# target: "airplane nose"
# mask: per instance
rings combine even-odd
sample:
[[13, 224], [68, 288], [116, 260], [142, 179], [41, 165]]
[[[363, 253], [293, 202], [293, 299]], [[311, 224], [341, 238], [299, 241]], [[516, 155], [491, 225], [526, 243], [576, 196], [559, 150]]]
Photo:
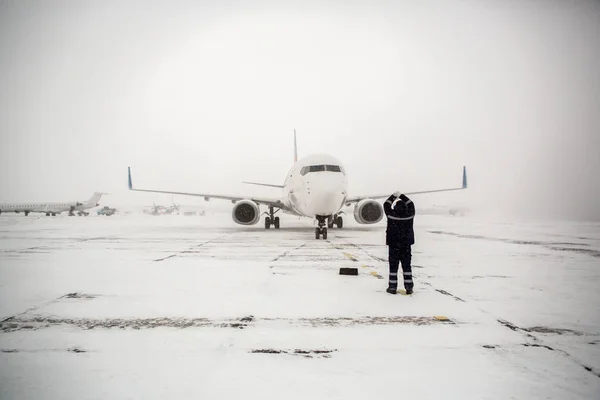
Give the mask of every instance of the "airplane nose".
[[329, 215], [333, 214], [337, 212], [341, 206], [343, 202], [345, 197], [345, 192], [339, 191], [329, 190], [331, 191], [322, 191], [313, 194], [311, 201], [314, 206], [314, 211], [316, 215]]

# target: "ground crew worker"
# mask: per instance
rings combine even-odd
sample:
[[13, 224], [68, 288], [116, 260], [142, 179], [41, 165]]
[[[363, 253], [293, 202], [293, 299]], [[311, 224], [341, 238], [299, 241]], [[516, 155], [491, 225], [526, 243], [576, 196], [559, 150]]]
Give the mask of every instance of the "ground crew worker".
[[389, 246], [389, 285], [386, 291], [391, 294], [397, 294], [399, 262], [402, 266], [404, 287], [407, 294], [412, 294], [414, 285], [412, 278], [411, 259], [411, 247], [414, 243], [414, 235], [413, 224], [415, 213], [415, 207], [413, 202], [405, 195], [395, 191], [384, 203], [384, 210], [387, 216], [386, 245]]

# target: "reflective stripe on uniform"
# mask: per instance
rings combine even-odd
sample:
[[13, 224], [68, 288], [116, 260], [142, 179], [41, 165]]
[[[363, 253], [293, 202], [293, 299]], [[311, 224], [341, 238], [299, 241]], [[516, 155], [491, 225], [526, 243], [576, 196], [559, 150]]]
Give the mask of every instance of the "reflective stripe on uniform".
[[406, 276], [412, 276], [412, 272], [403, 272], [403, 275]]
[[393, 276], [395, 276], [393, 277], [397, 276], [397, 273], [391, 273], [388, 275]]
[[394, 280], [390, 279], [389, 282], [391, 284], [397, 284], [397, 280]]
[[414, 216], [407, 217], [403, 218], [391, 216], [388, 216], [388, 218], [395, 220], [410, 220], [414, 218]]
[[412, 204], [412, 199], [411, 201], [410, 199], [406, 201], [406, 205], [410, 204], [411, 202]]

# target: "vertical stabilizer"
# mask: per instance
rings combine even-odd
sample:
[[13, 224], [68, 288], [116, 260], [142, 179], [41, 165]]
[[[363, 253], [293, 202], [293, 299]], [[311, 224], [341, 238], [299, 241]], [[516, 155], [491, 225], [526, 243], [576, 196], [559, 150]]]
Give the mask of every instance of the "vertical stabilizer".
[[294, 130], [294, 163], [298, 161], [297, 150], [296, 132], [295, 128]]
[[91, 207], [95, 207], [99, 205], [98, 203], [104, 193], [100, 192], [95, 192], [91, 198], [87, 201], [86, 206]]

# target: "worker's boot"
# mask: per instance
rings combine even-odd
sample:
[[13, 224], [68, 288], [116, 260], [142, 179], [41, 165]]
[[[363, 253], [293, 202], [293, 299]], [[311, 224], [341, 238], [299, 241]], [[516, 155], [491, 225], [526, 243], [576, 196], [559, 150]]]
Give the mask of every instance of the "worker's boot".
[[393, 286], [389, 286], [386, 290], [386, 292], [392, 294], [396, 294], [397, 292], [397, 287]]

